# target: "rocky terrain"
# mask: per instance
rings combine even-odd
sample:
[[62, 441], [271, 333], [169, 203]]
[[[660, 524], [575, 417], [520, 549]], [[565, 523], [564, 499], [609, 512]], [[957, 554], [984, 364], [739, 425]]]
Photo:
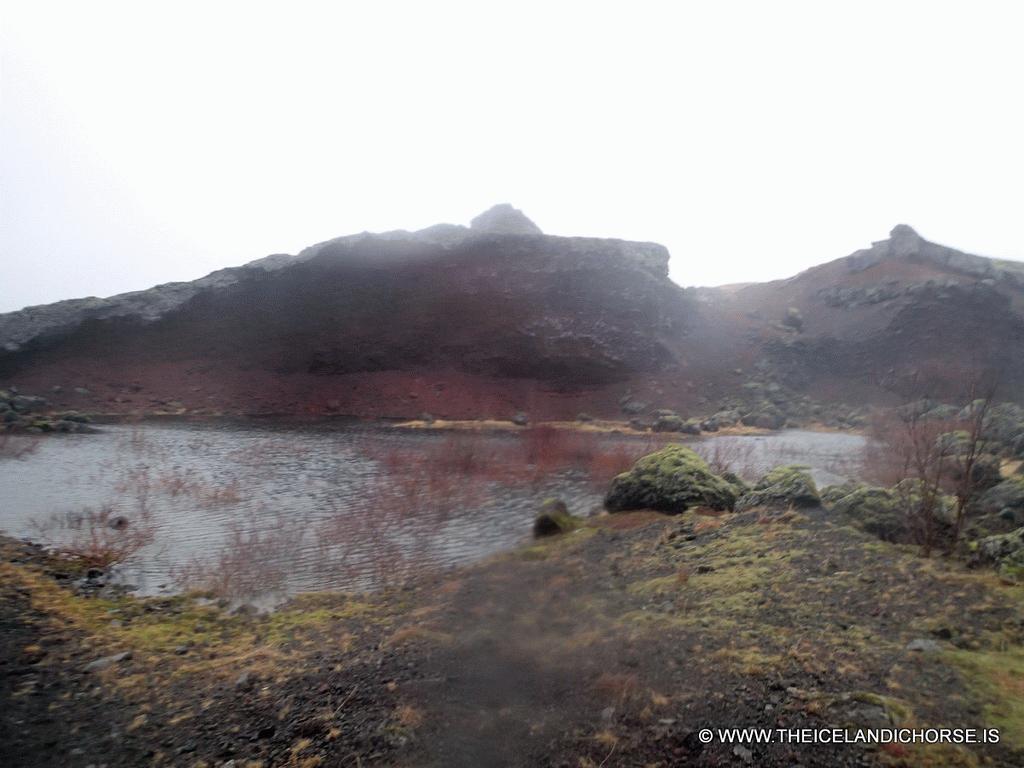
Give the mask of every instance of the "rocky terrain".
[[[1020, 401], [1024, 385], [1024, 264], [983, 258], [927, 242], [905, 224], [894, 227], [889, 238], [849, 256], [815, 267], [787, 280], [736, 287], [730, 294], [735, 313], [747, 312], [746, 334], [749, 339], [760, 333], [763, 337], [761, 366], [770, 378], [825, 401], [834, 394], [851, 401], [875, 401], [884, 390], [904, 400], [925, 394], [953, 400], [963, 399], [979, 377], [997, 381], [1004, 398]], [[762, 320], [773, 318], [790, 331], [773, 334], [765, 329]], [[771, 307], [787, 307], [785, 316], [767, 311]]]
[[605, 418], [628, 416], [654, 426], [660, 409], [702, 419], [726, 411], [725, 421], [762, 416], [762, 426], [827, 421], [814, 405], [842, 406], [830, 416], [837, 426], [858, 407], [923, 393], [957, 400], [978, 377], [998, 378], [1003, 397], [1020, 399], [1024, 377], [1024, 266], [970, 255], [924, 241], [904, 224], [870, 248], [777, 282], [685, 290], [667, 279], [668, 251], [653, 243], [545, 236], [520, 212], [505, 204], [480, 215], [470, 226], [440, 225], [419, 231], [352, 235], [314, 245], [295, 256], [271, 256], [203, 278], [104, 299], [76, 299], [0, 315], [0, 386], [46, 396], [54, 409], [91, 413], [282, 414], [310, 416], [488, 418], [574, 419], [582, 412]]
[[[958, 562], [926, 559], [860, 532], [845, 517], [816, 508], [795, 510], [764, 509], [715, 517], [692, 510], [671, 517], [643, 511], [604, 516], [576, 530], [456, 572], [430, 575], [372, 595], [309, 595], [265, 617], [200, 597], [142, 600], [95, 596], [84, 575], [24, 544], [0, 541], [0, 734], [9, 766], [435, 766], [447, 768], [572, 766], [903, 766], [1019, 766], [1024, 758], [1021, 662], [1024, 616], [1021, 588]], [[911, 734], [874, 743], [837, 743], [833, 735], [871, 731]], [[732, 728], [767, 728], [771, 738], [722, 733]], [[940, 741], [938, 728], [962, 734]]]

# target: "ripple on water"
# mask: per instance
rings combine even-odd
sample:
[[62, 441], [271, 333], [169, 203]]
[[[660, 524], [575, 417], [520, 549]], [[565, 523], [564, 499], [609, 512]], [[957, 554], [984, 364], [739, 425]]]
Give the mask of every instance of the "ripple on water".
[[[630, 438], [596, 437], [571, 445], [575, 464], [536, 465], [541, 461], [520, 436], [397, 431], [333, 426], [272, 427], [227, 425], [147, 424], [105, 426], [102, 434], [62, 436], [42, 441], [38, 451], [7, 463], [0, 477], [0, 528], [11, 535], [57, 544], [123, 541], [124, 531], [152, 533], [152, 540], [121, 566], [121, 578], [148, 595], [194, 586], [209, 586], [238, 596], [291, 594], [300, 591], [363, 589], [376, 586], [419, 568], [457, 565], [518, 544], [529, 536], [534, 513], [546, 497], [561, 496], [573, 510], [585, 514], [599, 504], [606, 486], [592, 482], [579, 462], [598, 445], [606, 454]], [[734, 469], [753, 477], [780, 463], [810, 464], [822, 479], [852, 475], [865, 441], [860, 436], [799, 432], [754, 437], [712, 437], [701, 442], [700, 449], [711, 460], [731, 461]], [[115, 516], [129, 521], [122, 531], [109, 524]]]

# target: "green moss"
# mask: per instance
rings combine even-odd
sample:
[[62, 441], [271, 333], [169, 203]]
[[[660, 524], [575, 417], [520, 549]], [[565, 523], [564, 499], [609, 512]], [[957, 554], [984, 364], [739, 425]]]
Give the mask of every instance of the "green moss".
[[778, 506], [804, 508], [821, 506], [821, 499], [813, 479], [804, 471], [806, 467], [790, 464], [773, 469], [758, 481], [753, 488], [742, 496], [736, 508], [742, 510], [762, 506]]
[[972, 689], [984, 699], [983, 712], [987, 724], [1000, 730], [1000, 741], [1015, 749], [1024, 749], [1024, 648], [1013, 646], [1003, 651], [975, 652], [963, 650], [944, 653], [944, 657], [956, 664], [965, 674]]
[[605, 500], [606, 509], [613, 512], [641, 509], [648, 509], [675, 514], [683, 512], [691, 506], [704, 506], [717, 510], [730, 510], [735, 506], [736, 490], [734, 486], [712, 472], [706, 462], [692, 450], [677, 444], [670, 444], [661, 450], [640, 459], [631, 470], [616, 477]]
[[583, 526], [585, 521], [581, 518], [570, 513], [565, 503], [558, 499], [551, 498], [544, 501], [538, 514], [534, 521], [533, 532], [535, 537], [540, 537], [568, 533], [578, 529]]

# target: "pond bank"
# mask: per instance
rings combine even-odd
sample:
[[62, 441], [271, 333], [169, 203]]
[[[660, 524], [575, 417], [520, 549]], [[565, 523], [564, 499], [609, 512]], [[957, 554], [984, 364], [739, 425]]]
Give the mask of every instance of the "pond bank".
[[[56, 584], [45, 563], [3, 550], [4, 625], [5, 711], [5, 750], [12, 766], [50, 764], [169, 765], [357, 765], [399, 768], [495, 764], [519, 767], [606, 765], [698, 766], [744, 762], [765, 766], [991, 766], [1010, 768], [1024, 761], [1021, 690], [999, 682], [1023, 680], [1024, 595], [985, 572], [968, 571], [960, 563], [920, 559], [899, 547], [886, 546], [817, 510], [798, 514], [747, 513], [716, 518], [621, 515], [569, 536], [521, 547], [464, 568], [427, 575], [373, 594], [306, 595], [261, 618], [191, 597], [114, 601], [76, 597]], [[978, 734], [998, 729], [999, 743], [947, 744], [800, 744], [715, 738], [703, 745], [700, 730], [733, 729], [971, 728]]]

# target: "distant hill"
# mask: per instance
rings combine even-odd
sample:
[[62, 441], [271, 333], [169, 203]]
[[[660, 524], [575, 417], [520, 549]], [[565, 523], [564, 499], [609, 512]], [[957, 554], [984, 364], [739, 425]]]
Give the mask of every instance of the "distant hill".
[[[926, 241], [907, 225], [898, 225], [886, 239], [849, 256], [809, 269], [790, 279], [743, 287], [730, 295], [731, 304], [748, 314], [747, 334], [761, 332], [764, 365], [771, 376], [826, 400], [830, 393], [858, 392], [871, 399], [881, 389], [905, 398], [920, 392], [954, 399], [963, 396], [980, 375], [998, 380], [1004, 396], [1020, 399], [1024, 385], [1024, 264], [974, 256]], [[799, 313], [799, 332], [776, 333], [765, 326], [783, 319], [791, 306]]]
[[353, 235], [314, 245], [296, 256], [276, 255], [188, 282], [102, 299], [76, 299], [0, 315], [0, 384], [49, 397], [55, 407], [113, 413], [152, 412], [277, 414], [313, 416], [507, 418], [524, 411], [536, 419], [573, 419], [581, 412], [621, 418], [624, 408], [643, 419], [659, 408], [706, 415], [725, 408], [775, 408], [794, 421], [813, 418], [808, 399], [857, 405], [904, 397], [914, 388], [935, 396], [962, 397], [981, 371], [1000, 376], [1004, 397], [1024, 395], [1024, 265], [973, 256], [924, 241], [905, 224], [869, 248], [778, 282], [686, 290], [667, 279], [668, 251], [653, 243], [546, 236], [520, 212], [505, 204], [475, 218], [470, 228], [443, 224], [420, 231]]

